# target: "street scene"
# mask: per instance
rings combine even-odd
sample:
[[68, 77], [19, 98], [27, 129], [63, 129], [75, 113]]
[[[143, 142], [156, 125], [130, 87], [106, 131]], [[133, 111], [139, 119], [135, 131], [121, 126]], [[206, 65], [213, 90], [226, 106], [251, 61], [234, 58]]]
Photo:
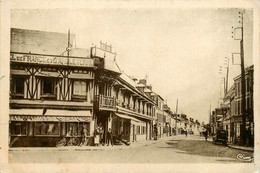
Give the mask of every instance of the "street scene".
[[254, 75], [253, 52], [253, 9], [224, 8], [193, 9], [111, 9], [51, 10], [18, 9], [11, 12], [10, 44], [10, 77], [9, 100], [9, 131], [8, 142], [10, 163], [168, 163], [254, 163], [255, 134], [254, 111]]
[[[212, 140], [206, 141], [204, 137], [196, 136], [189, 136], [182, 135], [171, 137], [157, 141], [147, 141], [131, 146], [133, 147], [127, 146], [103, 147], [96, 148], [92, 147], [76, 147], [55, 149], [51, 148], [43, 150], [36, 149], [32, 150], [24, 148], [22, 149], [11, 151], [9, 157], [9, 162], [12, 163], [89, 163], [139, 163], [143, 164], [150, 163], [251, 163], [253, 159], [238, 159], [237, 156], [242, 154], [244, 158], [253, 158], [253, 151], [247, 150], [243, 150], [220, 145], [216, 145], [212, 143]], [[71, 155], [73, 155], [73, 160], [71, 160]]]

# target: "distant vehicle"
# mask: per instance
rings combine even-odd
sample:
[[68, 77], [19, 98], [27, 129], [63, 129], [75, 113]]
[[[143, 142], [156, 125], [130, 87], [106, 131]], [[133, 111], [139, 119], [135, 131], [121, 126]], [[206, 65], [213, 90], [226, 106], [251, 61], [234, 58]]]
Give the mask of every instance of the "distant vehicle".
[[192, 135], [195, 133], [193, 131], [189, 131], [189, 134]]
[[222, 143], [223, 145], [227, 145], [228, 135], [227, 131], [225, 130], [218, 130], [214, 136], [213, 137], [213, 142], [215, 145], [218, 141], [218, 143]]

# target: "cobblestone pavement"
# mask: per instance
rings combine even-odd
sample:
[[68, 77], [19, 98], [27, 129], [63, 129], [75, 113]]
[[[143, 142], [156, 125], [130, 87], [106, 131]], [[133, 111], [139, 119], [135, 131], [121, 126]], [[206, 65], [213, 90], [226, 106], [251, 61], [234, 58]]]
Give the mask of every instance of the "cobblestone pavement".
[[9, 162], [12, 163], [57, 163], [55, 162], [64, 163], [231, 163], [242, 162], [236, 158], [238, 154], [243, 154], [246, 156], [253, 156], [253, 152], [248, 152], [230, 148], [226, 146], [213, 144], [211, 141], [207, 141], [202, 137], [190, 135], [188, 137], [182, 136], [175, 136], [162, 138], [157, 141], [149, 141], [132, 145], [132, 147], [105, 147], [105, 150], [68, 150], [64, 151], [52, 150], [30, 150], [26, 151], [22, 150], [14, 150], [9, 152]]

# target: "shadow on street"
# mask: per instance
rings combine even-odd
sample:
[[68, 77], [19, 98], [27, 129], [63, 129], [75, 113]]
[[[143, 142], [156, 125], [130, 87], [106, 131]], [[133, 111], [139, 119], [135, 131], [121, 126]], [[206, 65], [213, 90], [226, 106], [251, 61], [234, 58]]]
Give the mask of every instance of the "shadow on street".
[[235, 161], [240, 162], [237, 158], [238, 153], [239, 154], [245, 154], [245, 156], [248, 156], [253, 157], [253, 153], [245, 151], [233, 149], [226, 146], [213, 144], [209, 141], [195, 140], [188, 139], [190, 140], [172, 140], [165, 142], [168, 146], [166, 147], [157, 147], [160, 148], [164, 148], [171, 149], [169, 148], [180, 150], [175, 152], [184, 154], [195, 155], [210, 157], [224, 157], [234, 159], [236, 160], [219, 160], [217, 161], [229, 162], [233, 162]]

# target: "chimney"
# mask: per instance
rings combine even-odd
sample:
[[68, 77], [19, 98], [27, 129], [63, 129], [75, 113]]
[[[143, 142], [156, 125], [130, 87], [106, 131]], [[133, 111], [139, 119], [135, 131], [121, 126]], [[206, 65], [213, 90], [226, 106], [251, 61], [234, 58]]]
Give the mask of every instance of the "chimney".
[[146, 81], [147, 83], [146, 79], [140, 79], [139, 82], [139, 84], [142, 84], [146, 86]]
[[150, 85], [148, 86], [146, 87], [152, 91], [152, 85]]

